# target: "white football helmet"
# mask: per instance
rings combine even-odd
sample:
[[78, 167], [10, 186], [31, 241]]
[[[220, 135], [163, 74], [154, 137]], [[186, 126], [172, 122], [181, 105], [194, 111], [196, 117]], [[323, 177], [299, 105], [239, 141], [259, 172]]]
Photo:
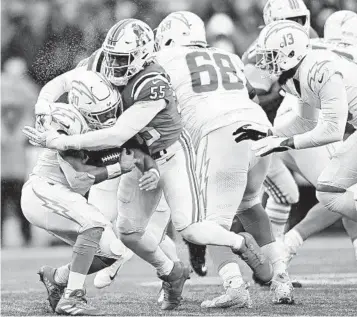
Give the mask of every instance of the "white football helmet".
[[151, 28], [145, 23], [136, 19], [124, 19], [113, 26], [107, 34], [102, 46], [105, 58], [105, 74], [112, 83], [117, 86], [122, 86], [127, 84], [130, 78], [142, 70], [145, 63], [154, 51], [154, 34]]
[[310, 12], [307, 8], [303, 0], [268, 0], [263, 10], [263, 17], [265, 26], [274, 21], [283, 20], [289, 20], [294, 21], [302, 25], [309, 31], [310, 27]]
[[274, 75], [280, 75], [282, 71], [286, 71], [296, 66], [307, 54], [309, 47], [309, 34], [303, 26], [295, 22], [286, 20], [284, 21], [275, 21], [266, 26], [261, 32], [258, 39], [256, 48], [257, 56], [257, 61], [256, 66], [262, 69], [267, 70]]
[[77, 108], [70, 104], [60, 103], [51, 104], [51, 116], [52, 120], [50, 124], [51, 128], [54, 128], [56, 131], [63, 132], [68, 135], [82, 134], [91, 131], [85, 119], [82, 115]]
[[346, 10], [342, 10], [334, 13], [329, 16], [325, 23], [324, 28], [324, 38], [327, 40], [334, 40], [343, 42], [347, 44], [353, 45], [357, 45], [357, 14], [351, 11]]
[[116, 90], [104, 75], [93, 71], [85, 71], [72, 82], [72, 86], [69, 92], [68, 98], [70, 103], [75, 106], [84, 117], [91, 129], [100, 129], [112, 126], [116, 123], [118, 108], [122, 113], [122, 101], [120, 93]]
[[157, 51], [163, 49], [164, 47], [179, 46], [194, 45], [207, 46], [206, 33], [204, 23], [200, 17], [193, 13], [188, 11], [180, 11], [169, 14], [160, 24], [157, 29], [155, 39], [155, 46]]

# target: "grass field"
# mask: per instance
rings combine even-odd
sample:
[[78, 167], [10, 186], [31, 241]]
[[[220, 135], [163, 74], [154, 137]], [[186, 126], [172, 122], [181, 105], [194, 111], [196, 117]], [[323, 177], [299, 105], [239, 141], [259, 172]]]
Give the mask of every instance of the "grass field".
[[[91, 304], [101, 308], [108, 315], [176, 315], [192, 316], [203, 315], [266, 316], [301, 315], [306, 316], [319, 315], [357, 316], [357, 267], [351, 243], [346, 236], [330, 234], [326, 236], [315, 237], [306, 242], [303, 249], [293, 261], [290, 268], [290, 275], [303, 283], [303, 288], [295, 290], [296, 304], [291, 306], [273, 305], [270, 299], [269, 290], [255, 285], [251, 281], [249, 269], [244, 265], [244, 275], [251, 283], [250, 291], [254, 306], [250, 309], [240, 309], [234, 308], [209, 310], [200, 308], [200, 304], [204, 299], [218, 295], [222, 290], [220, 283], [209, 260], [208, 261], [210, 271], [208, 277], [200, 278], [193, 274], [184, 291], [184, 302], [177, 310], [170, 312], [162, 312], [156, 302], [158, 292], [160, 288], [159, 283], [152, 268], [135, 256], [122, 271], [120, 275], [110, 287], [104, 290], [96, 290], [92, 285], [92, 278], [88, 279], [87, 286], [88, 298]], [[46, 264], [56, 266], [63, 264], [70, 258], [71, 250], [65, 247], [55, 247], [43, 249], [16, 249], [2, 250], [2, 274], [1, 278], [2, 316], [14, 316], [26, 315], [30, 316], [53, 315], [49, 308], [46, 299], [46, 292], [36, 273], [40, 266]], [[187, 261], [186, 249], [180, 244], [179, 249], [183, 259]]]

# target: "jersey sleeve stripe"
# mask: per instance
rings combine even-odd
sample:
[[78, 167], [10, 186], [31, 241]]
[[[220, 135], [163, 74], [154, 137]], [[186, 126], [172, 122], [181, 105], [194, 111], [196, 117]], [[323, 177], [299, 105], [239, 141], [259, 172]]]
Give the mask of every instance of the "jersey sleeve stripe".
[[132, 98], [136, 89], [145, 79], [154, 77], [158, 75], [160, 75], [160, 73], [156, 72], [152, 72], [150, 73], [145, 74], [135, 83], [134, 83], [131, 94], [131, 96]]
[[131, 97], [137, 95], [137, 92], [142, 90], [141, 89], [145, 86], [141, 85], [145, 82], [146, 83], [150, 80], [151, 80], [157, 76], [160, 76], [160, 80], [162, 78], [167, 82], [166, 78], [162, 76], [162, 74], [158, 72], [152, 72], [150, 73], [144, 74], [133, 86], [131, 94]]

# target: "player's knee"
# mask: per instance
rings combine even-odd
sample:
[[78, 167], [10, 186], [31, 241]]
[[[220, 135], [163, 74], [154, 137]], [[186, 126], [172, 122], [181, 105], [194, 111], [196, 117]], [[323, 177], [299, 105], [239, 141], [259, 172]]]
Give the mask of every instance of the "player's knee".
[[206, 220], [211, 221], [218, 224], [227, 230], [230, 230], [234, 216], [234, 214], [229, 214], [222, 212], [217, 212], [217, 213], [207, 216]]
[[336, 187], [334, 188], [330, 186], [326, 185], [317, 188], [316, 193], [316, 197], [321, 204], [329, 210], [333, 212], [340, 212], [344, 207], [347, 203], [345, 200], [347, 198], [345, 194], [346, 190], [342, 190]]
[[106, 255], [109, 256], [120, 256], [124, 253], [126, 248], [120, 240], [118, 239], [113, 230], [112, 227], [108, 226], [109, 227], [106, 227], [102, 235], [99, 246], [100, 246], [101, 253]]
[[145, 232], [134, 232], [132, 233], [120, 233], [120, 239], [123, 243], [124, 245], [130, 249], [131, 249], [137, 245], [141, 239], [144, 233]]
[[89, 241], [95, 241], [99, 243], [100, 240], [102, 236], [104, 229], [103, 227], [92, 227], [94, 228], [90, 228], [83, 231], [80, 235]]
[[295, 182], [294, 185], [295, 186], [290, 186], [287, 191], [287, 192], [283, 194], [285, 199], [286, 203], [291, 205], [299, 202], [299, 190]]
[[93, 227], [95, 228], [90, 228], [85, 230], [79, 234], [75, 243], [73, 247], [73, 252], [77, 253], [78, 254], [87, 254], [92, 249], [98, 249], [100, 240], [103, 232], [104, 228], [100, 227]]

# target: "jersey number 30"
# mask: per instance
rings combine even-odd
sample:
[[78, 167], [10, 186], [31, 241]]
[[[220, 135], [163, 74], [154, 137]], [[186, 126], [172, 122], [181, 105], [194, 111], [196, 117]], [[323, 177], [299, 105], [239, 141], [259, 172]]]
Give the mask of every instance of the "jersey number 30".
[[[222, 87], [226, 90], [239, 90], [244, 88], [243, 80], [240, 77], [229, 56], [221, 53], [214, 53], [211, 55], [206, 52], [191, 52], [186, 55], [186, 61], [191, 74], [192, 84], [192, 88], [195, 93], [201, 93], [214, 91], [219, 88], [219, 84], [217, 68], [221, 76], [222, 82]], [[198, 60], [203, 60], [209, 62], [198, 66]]]

